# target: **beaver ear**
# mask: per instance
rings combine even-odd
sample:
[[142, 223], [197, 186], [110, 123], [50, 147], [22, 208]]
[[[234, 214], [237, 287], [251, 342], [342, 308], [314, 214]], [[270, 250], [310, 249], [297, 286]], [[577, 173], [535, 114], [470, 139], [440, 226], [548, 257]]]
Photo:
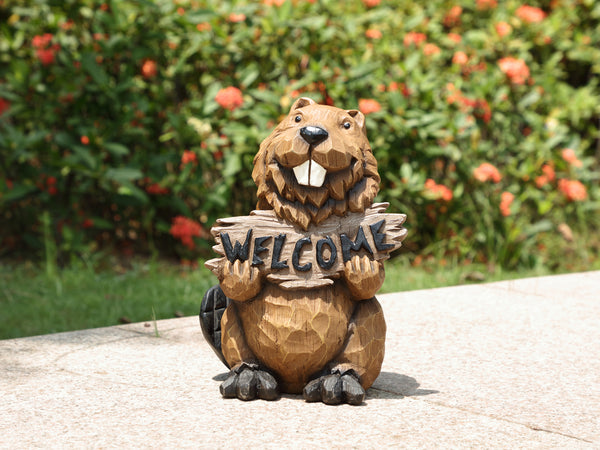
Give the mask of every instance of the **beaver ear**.
[[347, 110], [346, 112], [352, 117], [353, 117], [358, 126], [364, 131], [366, 131], [365, 120], [365, 116], [360, 111], [356, 110]]
[[301, 97], [295, 101], [290, 110], [290, 112], [301, 108], [309, 105], [313, 105], [317, 103], [311, 99], [307, 97]]

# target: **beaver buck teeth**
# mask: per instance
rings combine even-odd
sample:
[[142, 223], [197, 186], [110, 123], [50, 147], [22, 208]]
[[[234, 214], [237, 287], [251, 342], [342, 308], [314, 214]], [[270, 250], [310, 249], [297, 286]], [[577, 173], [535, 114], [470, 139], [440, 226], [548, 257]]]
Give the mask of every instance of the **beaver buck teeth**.
[[316, 187], [321, 187], [323, 184], [327, 173], [326, 169], [313, 160], [308, 160], [292, 169], [294, 173], [297, 181], [301, 185]]

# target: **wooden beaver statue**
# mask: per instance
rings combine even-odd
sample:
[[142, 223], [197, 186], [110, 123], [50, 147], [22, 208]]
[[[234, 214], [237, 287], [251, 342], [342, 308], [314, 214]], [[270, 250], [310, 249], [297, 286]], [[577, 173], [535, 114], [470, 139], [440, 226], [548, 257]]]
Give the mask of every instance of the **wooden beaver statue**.
[[307, 98], [300, 98], [292, 106], [289, 114], [262, 143], [254, 161], [253, 178], [257, 186], [258, 206], [249, 216], [220, 219], [211, 231], [217, 243], [213, 249], [222, 256], [205, 263], [221, 281], [204, 295], [199, 318], [205, 337], [231, 371], [220, 387], [222, 395], [247, 400], [258, 398], [274, 400], [282, 393], [302, 393], [306, 401], [321, 401], [328, 404], [361, 404], [368, 389], [379, 374], [384, 356], [386, 326], [380, 304], [374, 296], [384, 281], [383, 260], [400, 245], [407, 232], [402, 226], [405, 215], [384, 213], [387, 203], [373, 204], [380, 182], [376, 161], [368, 144], [364, 116], [361, 112], [320, 105]]

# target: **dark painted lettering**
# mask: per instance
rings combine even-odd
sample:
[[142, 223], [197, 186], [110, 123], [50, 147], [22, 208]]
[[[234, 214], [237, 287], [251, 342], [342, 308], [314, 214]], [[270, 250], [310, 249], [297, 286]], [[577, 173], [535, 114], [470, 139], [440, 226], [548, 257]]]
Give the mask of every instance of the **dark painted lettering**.
[[[332, 268], [336, 261], [337, 257], [337, 250], [330, 235], [324, 238], [319, 240], [316, 245], [316, 256], [318, 265], [324, 270], [328, 270]], [[324, 249], [322, 248], [326, 244], [329, 248], [331, 253], [330, 257], [328, 261], [325, 260], [323, 254]]]
[[287, 264], [287, 260], [283, 262], [279, 260], [283, 246], [285, 242], [286, 236], [285, 234], [281, 234], [274, 238], [273, 255], [271, 265], [271, 269], [284, 269], [289, 267]]
[[249, 254], [249, 245], [251, 238], [252, 233], [252, 229], [249, 229], [247, 233], [245, 241], [243, 245], [236, 241], [233, 247], [228, 233], [220, 233], [221, 241], [226, 254], [227, 259], [233, 264], [237, 258], [242, 262], [247, 261]]
[[366, 238], [362, 225], [358, 230], [356, 238], [354, 242], [345, 234], [341, 234], [340, 237], [341, 242], [343, 259], [344, 263], [351, 259], [351, 251], [358, 252], [362, 247], [369, 253], [373, 256], [373, 252]]
[[263, 252], [268, 250], [268, 248], [261, 246], [264, 242], [271, 238], [271, 236], [264, 236], [255, 238], [254, 243], [253, 259], [252, 264], [254, 266], [262, 265], [264, 262], [258, 255]]
[[309, 271], [312, 267], [312, 263], [307, 263], [301, 266], [299, 262], [300, 257], [300, 253], [303, 246], [311, 243], [310, 237], [305, 237], [300, 239], [296, 242], [292, 256], [292, 262], [294, 269], [298, 271], [303, 272]]
[[385, 251], [390, 249], [394, 247], [394, 244], [384, 243], [386, 235], [385, 233], [380, 233], [379, 231], [385, 222], [385, 219], [370, 225], [371, 233], [372, 233], [375, 246], [378, 251]]

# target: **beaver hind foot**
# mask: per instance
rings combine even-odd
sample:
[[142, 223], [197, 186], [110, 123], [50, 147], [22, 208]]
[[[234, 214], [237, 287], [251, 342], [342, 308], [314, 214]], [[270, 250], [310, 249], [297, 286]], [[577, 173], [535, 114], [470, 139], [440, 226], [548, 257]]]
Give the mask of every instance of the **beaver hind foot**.
[[278, 384], [274, 377], [268, 372], [259, 368], [258, 364], [242, 363], [232, 369], [227, 379], [220, 385], [220, 392], [224, 398], [238, 398], [246, 401], [253, 400], [257, 398], [265, 400], [275, 400], [279, 398], [279, 391]]
[[303, 397], [308, 402], [314, 402], [321, 401], [326, 404], [333, 405], [344, 403], [352, 405], [361, 405], [365, 396], [365, 391], [359, 381], [359, 377], [352, 369], [343, 373], [336, 371], [330, 374], [319, 377], [309, 382], [305, 387], [303, 391]]

